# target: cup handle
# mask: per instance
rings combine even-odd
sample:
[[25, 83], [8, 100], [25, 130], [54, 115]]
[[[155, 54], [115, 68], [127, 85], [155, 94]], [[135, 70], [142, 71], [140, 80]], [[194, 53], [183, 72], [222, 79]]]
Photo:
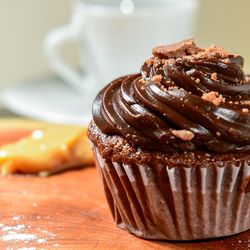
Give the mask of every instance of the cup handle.
[[78, 38], [78, 30], [71, 25], [66, 25], [68, 26], [63, 26], [51, 31], [46, 37], [43, 45], [45, 54], [52, 69], [60, 76], [77, 90], [81, 89], [83, 84], [83, 77], [78, 73], [76, 69], [75, 69], [64, 61], [61, 56], [59, 52], [60, 47], [65, 43], [68, 42], [77, 42]]

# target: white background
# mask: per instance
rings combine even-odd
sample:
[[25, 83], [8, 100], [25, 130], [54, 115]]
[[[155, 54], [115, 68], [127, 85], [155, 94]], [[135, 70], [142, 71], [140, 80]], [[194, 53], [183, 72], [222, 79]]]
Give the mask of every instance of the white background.
[[[0, 87], [2, 87], [13, 84], [17, 82], [43, 75], [50, 74], [51, 72], [43, 55], [42, 50], [42, 42], [47, 32], [56, 27], [68, 23], [70, 16], [70, 0], [0, 0]], [[242, 54], [246, 59], [246, 65], [245, 69], [250, 73], [250, 0], [244, 0], [237, 1], [233, 0], [201, 0], [200, 18], [196, 32], [196, 37], [199, 45], [204, 46], [214, 43], [225, 47], [229, 50]], [[77, 60], [73, 49], [66, 50], [66, 56], [77, 65]]]

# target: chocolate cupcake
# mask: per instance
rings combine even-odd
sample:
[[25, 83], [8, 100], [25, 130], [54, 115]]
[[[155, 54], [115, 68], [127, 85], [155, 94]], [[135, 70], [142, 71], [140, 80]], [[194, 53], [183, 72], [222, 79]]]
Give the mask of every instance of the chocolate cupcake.
[[190, 240], [221, 237], [239, 233], [250, 229], [250, 81], [243, 71], [243, 57], [229, 53], [223, 49], [213, 46], [203, 49], [196, 46], [191, 38], [173, 45], [153, 48], [153, 56], [144, 63], [139, 74], [124, 76], [110, 83], [96, 97], [93, 107], [93, 120], [90, 124], [88, 134], [92, 143], [97, 167], [100, 171], [108, 203], [115, 222], [118, 226], [141, 238], [165, 240]]

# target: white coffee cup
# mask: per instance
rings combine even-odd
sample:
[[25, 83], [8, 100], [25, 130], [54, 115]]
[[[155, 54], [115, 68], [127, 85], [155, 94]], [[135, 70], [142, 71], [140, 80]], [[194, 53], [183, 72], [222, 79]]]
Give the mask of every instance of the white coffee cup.
[[[92, 100], [99, 89], [115, 78], [127, 74], [138, 72], [144, 60], [151, 56], [151, 50], [155, 45], [172, 43], [193, 35], [194, 27], [198, 5], [198, 0], [89, 0], [74, 0], [72, 6], [72, 20], [68, 25], [58, 28], [49, 33], [44, 42], [44, 48], [49, 62], [53, 70], [80, 93], [88, 103]], [[59, 53], [59, 49], [64, 43], [71, 41], [78, 44], [82, 74], [64, 61]]]

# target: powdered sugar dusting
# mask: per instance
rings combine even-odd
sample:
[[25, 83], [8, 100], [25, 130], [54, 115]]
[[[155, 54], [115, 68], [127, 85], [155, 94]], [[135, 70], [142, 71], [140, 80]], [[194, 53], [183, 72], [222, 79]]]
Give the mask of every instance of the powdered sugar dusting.
[[32, 234], [20, 234], [11, 232], [11, 234], [5, 235], [2, 237], [3, 242], [4, 241], [10, 241], [14, 240], [15, 241], [19, 240], [24, 241], [36, 240], [38, 237], [36, 235]]
[[36, 248], [34, 247], [23, 247], [21, 248], [16, 249], [18, 250], [36, 250]]
[[19, 224], [21, 225], [11, 226], [3, 226], [2, 224], [2, 230], [3, 232], [8, 231], [13, 231], [11, 230], [18, 231], [22, 229], [25, 228], [25, 225], [23, 225]]
[[47, 240], [48, 239], [42, 238], [41, 238], [36, 241], [39, 243], [45, 243]]
[[12, 219], [13, 220], [17, 221], [21, 218], [17, 216], [13, 216]]
[[30, 250], [37, 249], [33, 247], [26, 247], [33, 243], [32, 242], [40, 244], [44, 244], [49, 240], [55, 239], [56, 235], [55, 233], [51, 232], [48, 231], [43, 228], [33, 228], [29, 225], [19, 224], [15, 224], [13, 223], [19, 221], [20, 217], [16, 216], [13, 216], [11, 224], [7, 225], [2, 223], [0, 223], [0, 241], [7, 242], [9, 243], [7, 244], [13, 244], [13, 242], [18, 242], [18, 244], [22, 243], [25, 245], [21, 246], [20, 246], [19, 250], [25, 250], [25, 249]]

